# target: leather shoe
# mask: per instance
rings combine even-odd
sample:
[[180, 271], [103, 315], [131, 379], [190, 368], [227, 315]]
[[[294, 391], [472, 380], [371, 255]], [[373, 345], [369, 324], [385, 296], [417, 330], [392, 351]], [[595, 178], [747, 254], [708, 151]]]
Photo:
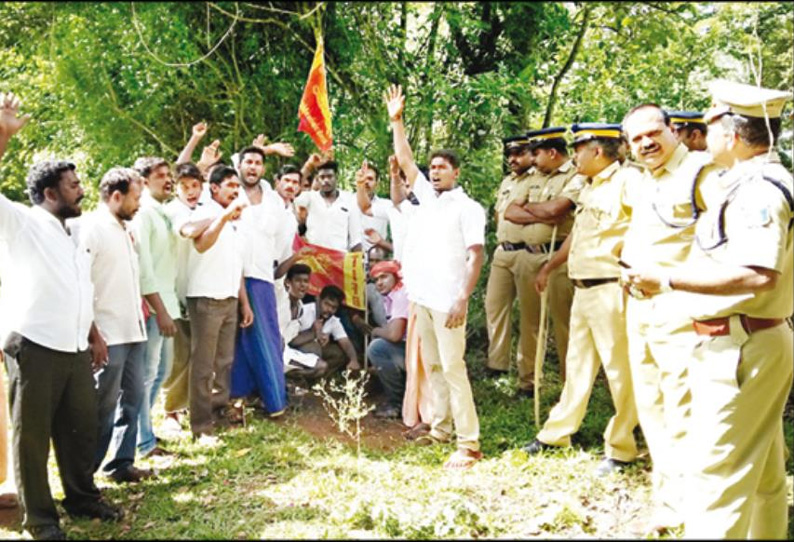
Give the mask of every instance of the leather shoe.
[[33, 539], [38, 540], [66, 540], [67, 538], [64, 532], [56, 525], [42, 525], [40, 526], [27, 527], [27, 530]]
[[154, 477], [156, 475], [151, 470], [145, 469], [140, 469], [134, 466], [122, 469], [118, 469], [107, 476], [118, 483], [136, 483], [148, 478]]
[[534, 455], [544, 450], [549, 450], [554, 447], [535, 439], [530, 443], [521, 448], [525, 452], [530, 455]]
[[108, 504], [101, 500], [89, 501], [76, 506], [63, 507], [70, 516], [84, 517], [106, 521], [117, 521], [123, 518], [124, 514], [122, 509]]
[[604, 477], [615, 472], [619, 472], [623, 470], [629, 463], [610, 458], [605, 458], [598, 466], [595, 471], [596, 476], [600, 477]]

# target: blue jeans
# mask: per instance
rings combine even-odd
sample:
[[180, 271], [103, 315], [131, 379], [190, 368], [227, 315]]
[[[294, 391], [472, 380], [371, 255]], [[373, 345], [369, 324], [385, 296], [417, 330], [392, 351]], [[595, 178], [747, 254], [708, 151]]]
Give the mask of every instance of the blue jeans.
[[173, 361], [173, 338], [161, 336], [155, 315], [151, 314], [146, 322], [148, 340], [146, 341], [145, 358], [144, 396], [139, 418], [138, 451], [145, 456], [156, 447], [156, 439], [153, 430], [151, 413], [163, 382], [169, 375]]
[[95, 468], [99, 468], [106, 456], [111, 457], [102, 470], [109, 473], [131, 467], [135, 458], [135, 447], [138, 430], [137, 422], [144, 395], [144, 365], [145, 341], [108, 346], [108, 364], [94, 375], [97, 388], [98, 416], [98, 439], [95, 460]]
[[405, 357], [406, 345], [405, 340], [395, 343], [382, 338], [376, 338], [369, 345], [367, 353], [370, 361], [376, 369], [378, 377], [385, 389], [387, 397], [387, 403], [401, 410], [405, 391], [406, 372], [405, 367]]

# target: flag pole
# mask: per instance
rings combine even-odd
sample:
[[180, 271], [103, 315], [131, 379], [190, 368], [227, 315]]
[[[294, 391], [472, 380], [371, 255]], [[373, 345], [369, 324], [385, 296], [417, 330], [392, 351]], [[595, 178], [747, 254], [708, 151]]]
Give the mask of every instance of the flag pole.
[[[547, 307], [548, 293], [551, 285], [549, 281], [541, 294], [540, 305], [540, 317], [536, 349], [534, 363], [535, 363], [534, 380], [534, 415], [536, 428], [540, 428], [540, 382], [542, 378], [543, 364], [545, 360], [546, 348]], [[548, 256], [545, 263], [549, 261], [553, 255], [557, 231], [557, 224], [553, 228]]]

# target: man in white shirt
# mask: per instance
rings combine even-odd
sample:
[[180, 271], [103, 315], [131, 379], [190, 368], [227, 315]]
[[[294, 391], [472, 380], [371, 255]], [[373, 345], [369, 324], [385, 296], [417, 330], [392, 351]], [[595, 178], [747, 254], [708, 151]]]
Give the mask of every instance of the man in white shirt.
[[237, 199], [240, 184], [235, 170], [227, 166], [219, 165], [210, 174], [211, 199], [193, 214], [192, 221], [211, 218], [212, 222], [202, 234], [193, 240], [194, 246], [188, 254], [188, 280], [186, 293], [191, 331], [190, 378], [190, 424], [194, 438], [211, 443], [214, 430], [213, 411], [224, 411], [225, 416], [237, 415], [229, 411], [230, 385], [230, 370], [234, 355], [234, 348], [239, 306], [242, 328], [252, 325], [253, 317], [242, 280], [244, 248], [244, 239], [238, 232], [237, 220], [246, 204]]
[[299, 378], [312, 380], [325, 373], [328, 368], [327, 363], [314, 353], [302, 352], [290, 346], [291, 341], [301, 332], [301, 318], [303, 314], [303, 305], [302, 301], [308, 291], [311, 269], [308, 265], [297, 263], [288, 268], [284, 281], [288, 295], [287, 305], [279, 307], [279, 326], [284, 343], [284, 372], [292, 378]]
[[421, 340], [421, 352], [425, 365], [429, 368], [433, 398], [432, 405], [433, 415], [430, 434], [421, 438], [429, 443], [450, 441], [454, 423], [459, 448], [444, 465], [447, 469], [467, 469], [482, 457], [479, 441], [479, 425], [465, 363], [465, 326], [469, 297], [477, 284], [483, 261], [485, 214], [481, 206], [467, 196], [456, 183], [460, 173], [458, 155], [445, 149], [431, 154], [430, 181], [420, 174], [405, 134], [402, 118], [404, 97], [399, 86], [392, 86], [386, 96], [387, 107], [394, 135], [395, 152], [400, 166], [420, 203], [411, 218], [406, 241], [407, 252], [402, 263], [409, 299], [416, 304], [416, 324]]
[[163, 428], [172, 433], [178, 433], [182, 428], [182, 414], [188, 409], [189, 383], [190, 325], [186, 299], [187, 279], [187, 259], [193, 240], [204, 232], [212, 220], [208, 218], [198, 222], [190, 222], [191, 214], [199, 204], [204, 178], [198, 166], [192, 163], [182, 163], [177, 166], [175, 174], [177, 197], [164, 206], [164, 211], [168, 218], [172, 233], [175, 239], [176, 269], [176, 293], [181, 310], [174, 321], [178, 331], [174, 338], [173, 361], [170, 373], [163, 383], [165, 394], [164, 408], [166, 417]]
[[101, 202], [97, 209], [77, 221], [80, 248], [91, 254], [91, 278], [94, 285], [94, 303], [95, 321], [108, 347], [108, 363], [96, 374], [99, 430], [95, 465], [98, 469], [108, 454], [109, 458], [103, 468], [104, 473], [117, 482], [137, 482], [152, 476], [153, 472], [134, 467], [139, 416], [145, 393], [145, 357], [147, 333], [142, 307], [138, 255], [127, 223], [138, 213], [143, 185], [140, 176], [135, 170], [126, 168], [112, 168], [104, 175], [100, 183]]
[[379, 170], [365, 159], [360, 169], [356, 173], [356, 196], [362, 230], [362, 247], [365, 253], [379, 240], [383, 248], [391, 252], [393, 249], [387, 240], [389, 221], [389, 210], [394, 207], [390, 200], [379, 197], [375, 192], [378, 182]]
[[138, 450], [142, 456], [171, 454], [157, 445], [157, 439], [153, 430], [151, 414], [163, 381], [169, 376], [173, 362], [173, 336], [177, 333], [174, 318], [179, 317], [179, 308], [175, 291], [176, 271], [175, 239], [170, 230], [169, 221], [163, 209], [165, 201], [172, 195], [173, 179], [168, 161], [157, 157], [142, 157], [137, 160], [133, 166], [143, 179], [145, 190], [141, 200], [141, 208], [131, 225], [140, 258], [140, 273], [141, 291], [149, 308], [149, 315], [146, 320], [146, 328], [148, 336], [145, 354], [145, 393], [140, 412], [138, 438]]
[[[245, 192], [250, 203], [242, 212], [238, 230], [246, 239], [246, 251], [243, 268], [245, 287], [254, 316], [253, 325], [242, 329], [238, 332], [231, 374], [231, 398], [247, 397], [255, 393], [261, 402], [262, 408], [272, 417], [282, 415], [287, 405], [287, 394], [284, 376], [282, 339], [279, 331], [274, 271], [275, 266], [292, 254], [291, 243], [295, 233], [295, 222], [290, 220], [292, 211], [286, 207], [283, 199], [271, 189], [260, 188], [258, 192], [249, 191], [251, 175], [244, 182]], [[260, 157], [258, 147], [241, 152], [242, 162], [251, 161], [251, 156]], [[270, 186], [264, 181], [259, 181], [259, 187]]]
[[362, 246], [360, 216], [353, 193], [337, 189], [337, 180], [338, 164], [333, 161], [328, 161], [318, 167], [315, 179], [319, 186], [319, 191], [303, 191], [295, 200], [299, 223], [306, 225], [306, 238], [309, 243], [343, 252], [352, 251], [361, 251]]
[[290, 342], [290, 346], [300, 351], [315, 354], [327, 363], [327, 371], [317, 377], [327, 377], [341, 369], [347, 359], [347, 369], [355, 371], [360, 369], [355, 349], [336, 314], [344, 299], [344, 293], [336, 286], [328, 285], [321, 291], [317, 302], [303, 305], [299, 321], [299, 334]]
[[[32, 208], [10, 201], [0, 194], [0, 244], [3, 248], [2, 260], [15, 262], [13, 266], [3, 266], [2, 310], [8, 334], [3, 343], [4, 358], [8, 372], [13, 430], [13, 451], [15, 474], [23, 515], [22, 525], [35, 539], [65, 539], [50, 490], [47, 467], [51, 439], [57, 455], [64, 496], [63, 506], [70, 515], [118, 520], [122, 511], [102, 501], [93, 480], [97, 430], [97, 408], [92, 369], [107, 363], [107, 348], [93, 321], [93, 287], [90, 277], [90, 257], [77, 244], [64, 224], [65, 219], [80, 216], [83, 191], [73, 163], [45, 161], [33, 165], [28, 173], [27, 186]], [[28, 120], [28, 116], [18, 116], [19, 102], [12, 93], [0, 96], [0, 158], [4, 154], [9, 140]]]

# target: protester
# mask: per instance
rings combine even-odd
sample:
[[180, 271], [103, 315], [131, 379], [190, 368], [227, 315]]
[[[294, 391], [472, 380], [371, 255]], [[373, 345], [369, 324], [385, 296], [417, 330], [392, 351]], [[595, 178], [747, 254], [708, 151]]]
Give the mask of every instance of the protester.
[[344, 300], [344, 294], [337, 286], [329, 285], [322, 289], [317, 301], [303, 305], [301, 314], [299, 318], [299, 332], [288, 345], [302, 352], [314, 354], [326, 362], [327, 370], [318, 377], [327, 377], [345, 367], [349, 370], [355, 371], [360, 370], [357, 354], [340, 321], [336, 314]]
[[134, 466], [140, 413], [145, 404], [147, 330], [141, 302], [141, 284], [138, 253], [135, 248], [130, 222], [137, 215], [141, 203], [142, 179], [136, 170], [127, 168], [111, 168], [100, 181], [101, 203], [95, 211], [68, 223], [78, 235], [81, 249], [91, 255], [91, 279], [95, 290], [94, 304], [95, 322], [108, 347], [108, 363], [96, 373], [98, 408], [98, 441], [94, 468], [99, 469], [109, 451], [109, 457], [102, 471], [117, 483], [137, 482], [153, 476], [152, 472]]
[[312, 244], [344, 252], [351, 251], [361, 251], [362, 246], [360, 218], [353, 193], [337, 189], [338, 164], [333, 161], [328, 161], [318, 166], [315, 178], [320, 187], [318, 191], [304, 191], [295, 200], [299, 222], [306, 225], [306, 240]]
[[164, 408], [166, 417], [163, 429], [173, 434], [181, 431], [183, 422], [189, 406], [189, 363], [191, 336], [186, 296], [188, 271], [188, 256], [192, 246], [192, 240], [201, 235], [213, 220], [209, 218], [195, 222], [190, 222], [191, 213], [198, 207], [203, 185], [204, 178], [198, 166], [191, 163], [183, 163], [176, 167], [175, 179], [177, 190], [177, 197], [165, 205], [163, 210], [169, 221], [175, 244], [176, 272], [175, 289], [179, 305], [179, 315], [174, 321], [178, 333], [174, 336], [173, 362], [169, 377], [162, 383], [165, 394]]
[[209, 218], [213, 220], [203, 233], [193, 240], [193, 246], [188, 254], [188, 281], [186, 294], [191, 330], [190, 377], [190, 424], [194, 439], [209, 444], [217, 443], [217, 439], [214, 435], [215, 419], [241, 423], [243, 412], [230, 406], [230, 371], [234, 356], [234, 347], [239, 311], [241, 318], [240, 326], [247, 327], [253, 323], [253, 316], [242, 279], [243, 259], [245, 254], [244, 241], [235, 224], [246, 204], [237, 199], [240, 184], [235, 170], [226, 166], [218, 166], [213, 170], [209, 181], [213, 198], [192, 216], [193, 221]]
[[430, 181], [421, 175], [413, 159], [412, 152], [404, 132], [403, 120], [404, 98], [400, 86], [392, 86], [386, 96], [387, 107], [393, 131], [395, 154], [420, 204], [412, 217], [406, 242], [405, 277], [409, 297], [417, 306], [417, 328], [421, 338], [422, 358], [429, 369], [433, 399], [433, 417], [431, 432], [423, 438], [426, 443], [447, 442], [452, 438], [453, 419], [459, 447], [444, 465], [450, 469], [468, 469], [482, 457], [479, 440], [479, 425], [464, 358], [466, 344], [465, 329], [469, 298], [479, 277], [483, 261], [485, 215], [481, 206], [469, 198], [456, 184], [460, 171], [459, 159], [453, 151], [441, 150], [431, 154]]
[[138, 449], [142, 457], [171, 455], [158, 444], [158, 440], [154, 433], [152, 421], [152, 412], [163, 383], [170, 374], [173, 361], [173, 338], [177, 331], [174, 321], [180, 314], [176, 293], [176, 280], [177, 268], [175, 242], [164, 208], [165, 203], [172, 194], [173, 182], [170, 166], [164, 159], [155, 157], [144, 157], [136, 160], [134, 167], [143, 178], [145, 190], [141, 200], [141, 209], [132, 222], [132, 230], [140, 260], [140, 288], [147, 304], [148, 316], [146, 320], [147, 343], [145, 351], [145, 390], [139, 418]]
[[268, 183], [258, 178], [264, 171], [261, 159], [264, 155], [259, 147], [243, 149], [240, 154], [244, 183], [243, 200], [249, 203], [242, 212], [239, 222], [239, 233], [246, 238], [245, 242], [246, 250], [243, 267], [244, 282], [249, 302], [254, 314], [253, 324], [240, 329], [236, 340], [234, 360], [231, 371], [231, 398], [244, 398], [256, 392], [258, 403], [272, 418], [285, 413], [287, 405], [287, 396], [283, 364], [283, 346], [278, 323], [277, 304], [274, 282], [274, 266], [292, 255], [291, 243], [296, 231], [296, 224], [291, 219], [293, 214], [279, 195], [269, 187]]
[[290, 346], [291, 341], [301, 332], [301, 318], [303, 314], [303, 305], [302, 301], [308, 289], [311, 269], [308, 265], [298, 263], [291, 266], [287, 272], [284, 282], [288, 293], [289, 304], [284, 311], [279, 313], [280, 328], [284, 344], [283, 353], [284, 371], [289, 377], [302, 379], [307, 382], [315, 379], [328, 372], [328, 364], [316, 354], [309, 352], [302, 352]]
[[[9, 378], [13, 432], [15, 476], [23, 512], [22, 526], [36, 539], [65, 539], [49, 487], [47, 466], [51, 439], [58, 460], [58, 468], [65, 497], [62, 504], [67, 514], [116, 521], [123, 515], [121, 510], [103, 501], [93, 479], [97, 432], [97, 407], [92, 368], [107, 365], [108, 349], [93, 321], [93, 287], [90, 276], [90, 254], [77, 248], [75, 240], [63, 224], [66, 219], [79, 216], [84, 193], [73, 163], [59, 161], [41, 161], [31, 166], [27, 179], [27, 188], [32, 207], [13, 203], [0, 193], [0, 236], [4, 249], [3, 259], [14, 260], [14, 266], [3, 266], [2, 311], [8, 334], [2, 346]], [[19, 101], [11, 92], [0, 97], [0, 157], [4, 156], [9, 140], [29, 121], [29, 116], [18, 116]]]
[[381, 418], [400, 418], [404, 396], [406, 375], [405, 366], [405, 342], [409, 308], [407, 293], [402, 282], [399, 263], [394, 261], [381, 261], [371, 267], [370, 274], [375, 280], [378, 294], [382, 296], [387, 319], [385, 324], [368, 330], [372, 340], [367, 350], [367, 355], [377, 372], [378, 377], [386, 392], [386, 402], [379, 406], [373, 414]]

